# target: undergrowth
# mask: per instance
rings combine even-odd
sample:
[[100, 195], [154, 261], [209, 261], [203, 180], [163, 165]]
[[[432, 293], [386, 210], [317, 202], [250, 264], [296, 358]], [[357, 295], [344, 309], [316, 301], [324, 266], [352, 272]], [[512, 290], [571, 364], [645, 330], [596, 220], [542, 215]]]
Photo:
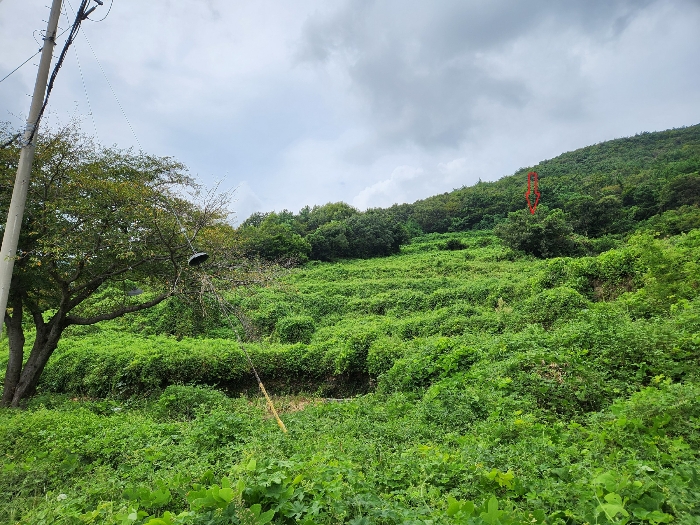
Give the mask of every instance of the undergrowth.
[[290, 433], [283, 434], [266, 410], [239, 344], [230, 338], [168, 336], [139, 333], [142, 317], [67, 336], [46, 368], [39, 394], [24, 411], [0, 410], [0, 523], [216, 524], [221, 523], [485, 523], [490, 525], [514, 523], [698, 523], [700, 492], [700, 383], [697, 370], [700, 353], [700, 232], [694, 231], [664, 240], [645, 232], [596, 257], [537, 260], [507, 250], [488, 232], [426, 236], [403, 248], [401, 254], [383, 259], [310, 264], [292, 272], [276, 286], [227, 296], [255, 328], [244, 343], [269, 391], [279, 394], [274, 400]]

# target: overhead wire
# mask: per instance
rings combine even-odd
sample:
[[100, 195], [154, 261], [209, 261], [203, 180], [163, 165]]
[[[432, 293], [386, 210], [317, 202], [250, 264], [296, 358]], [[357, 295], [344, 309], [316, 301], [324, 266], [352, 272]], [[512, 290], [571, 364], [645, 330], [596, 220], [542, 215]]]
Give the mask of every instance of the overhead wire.
[[[4, 77], [0, 80], [0, 82], [2, 82], [8, 78], [42, 51], [43, 48], [40, 48], [39, 50], [14, 69]], [[59, 38], [69, 30], [70, 29], [66, 29], [55, 38], [57, 39]]]
[[[131, 132], [135, 139], [140, 149], [142, 150], [144, 149], [130, 122], [124, 109], [120, 102], [114, 89], [106, 74], [98, 57], [86, 34], [83, 34], [84, 37], [94, 57], [97, 62], [100, 69], [112, 93], [123, 116], [129, 127]], [[70, 0], [66, 0], [72, 11], [73, 9]]]
[[[83, 88], [87, 103], [89, 114], [92, 121], [95, 134], [98, 144], [100, 143], [99, 136], [94, 115], [88, 93], [85, 80], [82, 69], [77, 49], [75, 47], [74, 51], [80, 75]], [[68, 20], [68, 14], [66, 9], [62, 12]]]
[[31, 56], [21, 64], [14, 69], [4, 77], [0, 80], [0, 82], [2, 82], [6, 79], [8, 78], [14, 73], [27, 63], [41, 52], [40, 48], [38, 51]]
[[[89, 0], [82, 0], [74, 22], [70, 29], [68, 37], [65, 42], [63, 48], [51, 74], [42, 106], [35, 122], [29, 125], [31, 129], [30, 135], [24, 144], [28, 145], [31, 144], [38, 128], [39, 124], [47, 105], [58, 72], [63, 64], [65, 57], [70, 46], [73, 42], [79, 31], [80, 25], [83, 19], [82, 16]], [[53, 42], [57, 39], [53, 36]], [[46, 39], [51, 38], [47, 36]]]
[[98, 20], [95, 20], [88, 18], [89, 21], [97, 23], [104, 21], [109, 15], [112, 9], [112, 8], [114, 1], [114, 0], [111, 1], [108, 11], [104, 17]]

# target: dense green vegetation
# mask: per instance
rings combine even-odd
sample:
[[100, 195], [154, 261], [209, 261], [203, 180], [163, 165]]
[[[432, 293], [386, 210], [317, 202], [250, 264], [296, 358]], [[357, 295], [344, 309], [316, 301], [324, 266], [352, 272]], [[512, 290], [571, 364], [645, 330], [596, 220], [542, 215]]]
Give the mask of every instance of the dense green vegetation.
[[[185, 166], [171, 159], [98, 146], [71, 125], [42, 134], [37, 141], [31, 176], [27, 184], [27, 201], [20, 215], [22, 222], [16, 249], [6, 253], [12, 253], [12, 274], [8, 292], [7, 310], [2, 312], [2, 321], [8, 334], [9, 358], [6, 364], [0, 406], [18, 407], [34, 394], [42, 373], [67, 328], [71, 326], [87, 326], [150, 308], [175, 295], [193, 297], [201, 287], [200, 279], [193, 283], [193, 269], [187, 263], [194, 242], [211, 253], [218, 252], [219, 264], [208, 275], [239, 282], [249, 265], [237, 264], [232, 246], [232, 228], [224, 221], [228, 214], [225, 195], [201, 194], [200, 187], [188, 176]], [[0, 209], [8, 210], [13, 197], [20, 156], [20, 146], [1, 138], [13, 132], [0, 122], [0, 205]], [[127, 294], [136, 282], [148, 289], [146, 294]], [[32, 323], [31, 344], [25, 353], [27, 319]], [[191, 201], [181, 197], [188, 194]]]
[[[266, 413], [239, 348], [215, 322], [199, 338], [152, 334], [144, 321], [158, 311], [72, 332], [63, 340], [44, 373], [40, 394], [26, 411], [0, 411], [1, 520], [13, 523], [226, 523], [440, 523], [693, 523], [700, 499], [699, 459], [700, 425], [698, 362], [700, 347], [700, 230], [664, 239], [642, 232], [599, 256], [543, 260], [516, 254], [488, 232], [433, 234], [417, 238], [397, 255], [378, 259], [312, 264], [290, 271], [279, 284], [229, 297], [252, 324], [247, 348], [268, 387], [273, 392], [290, 434], [284, 435]], [[358, 392], [343, 402], [327, 399]]]
[[[645, 134], [579, 150], [539, 164], [542, 203], [534, 216], [523, 206], [524, 171], [495, 183], [485, 183], [407, 205], [361, 213], [342, 203], [289, 212], [253, 215], [225, 242], [284, 263], [276, 279], [222, 291], [226, 305], [236, 316], [231, 325], [210, 297], [172, 297], [146, 310], [90, 326], [68, 326], [42, 374], [37, 393], [24, 410], [0, 409], [0, 524], [228, 524], [232, 523], [381, 524], [697, 524], [700, 511], [700, 287], [699, 126], [655, 134]], [[258, 391], [244, 352], [248, 352], [290, 432], [281, 433]], [[95, 306], [122, 298], [128, 281], [118, 289], [107, 286], [92, 296]], [[23, 327], [31, 341], [32, 326]], [[8, 356], [0, 353], [1, 370]]]
[[[409, 204], [395, 205], [386, 209], [373, 209], [363, 213], [342, 202], [304, 208], [297, 214], [285, 210], [278, 213], [255, 213], [240, 226], [239, 234], [248, 251], [270, 259], [315, 260], [327, 261], [342, 258], [364, 258], [397, 253], [399, 246], [416, 234], [466, 231], [476, 229], [490, 229], [508, 218], [508, 214], [525, 208], [524, 194], [528, 171], [538, 171], [542, 206], [554, 211], [561, 210], [558, 231], [564, 226], [579, 237], [568, 242], [567, 250], [556, 249], [555, 256], [590, 252], [591, 244], [595, 249], [595, 239], [622, 236], [636, 229], [639, 223], [663, 212], [700, 204], [700, 124], [690, 127], [654, 133], [645, 133], [582, 148], [518, 171], [495, 182], [483, 182]], [[700, 227], [697, 212], [682, 223], [676, 223], [677, 233]], [[541, 255], [542, 251], [536, 247], [534, 254]]]

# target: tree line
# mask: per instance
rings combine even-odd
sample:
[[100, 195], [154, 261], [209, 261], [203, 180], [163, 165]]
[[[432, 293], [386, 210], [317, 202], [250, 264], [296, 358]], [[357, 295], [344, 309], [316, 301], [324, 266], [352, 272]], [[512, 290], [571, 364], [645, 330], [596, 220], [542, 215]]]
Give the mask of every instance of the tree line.
[[[623, 236], [651, 219], [671, 210], [681, 210], [685, 220], [676, 220], [668, 234], [678, 233], [700, 225], [697, 207], [700, 203], [700, 124], [662, 132], [644, 133], [582, 148], [518, 171], [495, 182], [482, 182], [411, 203], [360, 211], [343, 202], [303, 208], [296, 214], [288, 210], [266, 213], [255, 212], [238, 227], [237, 234], [247, 253], [273, 260], [287, 259], [302, 262], [310, 259], [325, 261], [343, 258], [366, 258], [397, 253], [401, 244], [420, 234], [453, 232], [495, 228], [500, 237], [512, 247], [540, 257], [576, 254], [592, 244], [588, 240]], [[533, 216], [528, 212], [524, 196], [527, 174], [531, 169], [539, 172], [540, 206]], [[543, 241], [549, 246], [536, 246], [530, 237]]]

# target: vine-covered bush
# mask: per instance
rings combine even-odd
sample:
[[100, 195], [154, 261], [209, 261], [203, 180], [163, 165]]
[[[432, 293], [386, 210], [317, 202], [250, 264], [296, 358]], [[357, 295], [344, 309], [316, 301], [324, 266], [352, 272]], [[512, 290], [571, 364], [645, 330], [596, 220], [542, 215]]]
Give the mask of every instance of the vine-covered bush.
[[280, 319], [275, 326], [275, 331], [281, 342], [286, 343], [309, 343], [315, 330], [315, 324], [313, 318], [306, 316], [291, 316]]
[[202, 407], [210, 408], [226, 404], [227, 398], [223, 393], [210, 387], [204, 386], [174, 385], [168, 385], [160, 395], [154, 406], [153, 412], [155, 417], [164, 420], [173, 420], [178, 421], [194, 419], [198, 410]]

